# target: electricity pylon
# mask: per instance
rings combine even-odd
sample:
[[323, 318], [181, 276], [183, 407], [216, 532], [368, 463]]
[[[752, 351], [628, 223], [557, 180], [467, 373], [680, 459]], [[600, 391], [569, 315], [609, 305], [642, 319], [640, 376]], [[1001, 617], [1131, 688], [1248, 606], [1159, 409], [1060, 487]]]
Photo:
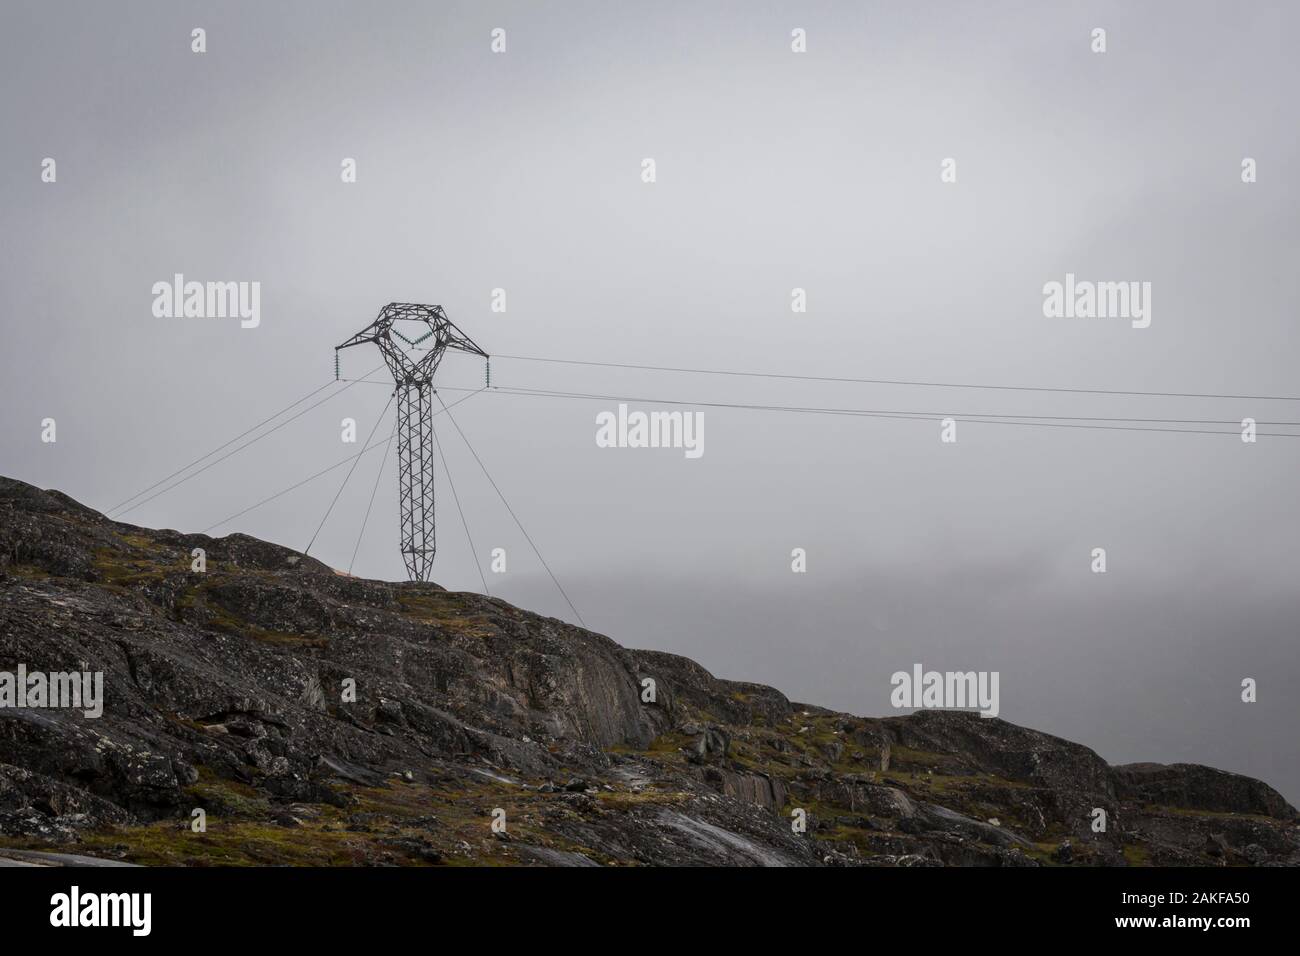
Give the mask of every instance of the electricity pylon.
[[[452, 348], [489, 358], [487, 354], [447, 318], [442, 306], [392, 302], [382, 308], [375, 322], [336, 347], [336, 371], [338, 350], [367, 343], [377, 344], [396, 384], [401, 550], [411, 581], [430, 581], [436, 549], [436, 535], [432, 446], [432, 379], [446, 349]], [[410, 337], [397, 328], [399, 322], [415, 322]], [[393, 337], [414, 351], [425, 350], [422, 356], [415, 360]]]

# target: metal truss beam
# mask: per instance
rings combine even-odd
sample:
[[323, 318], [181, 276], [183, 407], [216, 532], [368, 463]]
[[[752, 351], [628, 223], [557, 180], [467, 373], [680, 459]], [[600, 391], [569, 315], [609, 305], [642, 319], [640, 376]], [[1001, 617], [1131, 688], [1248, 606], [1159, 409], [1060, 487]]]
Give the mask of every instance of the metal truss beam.
[[447, 348], [489, 357], [448, 319], [441, 306], [406, 303], [392, 303], [382, 308], [376, 321], [335, 348], [340, 349], [366, 344], [376, 344], [396, 382], [401, 550], [410, 580], [430, 582], [436, 550], [435, 496], [432, 441], [432, 378]]

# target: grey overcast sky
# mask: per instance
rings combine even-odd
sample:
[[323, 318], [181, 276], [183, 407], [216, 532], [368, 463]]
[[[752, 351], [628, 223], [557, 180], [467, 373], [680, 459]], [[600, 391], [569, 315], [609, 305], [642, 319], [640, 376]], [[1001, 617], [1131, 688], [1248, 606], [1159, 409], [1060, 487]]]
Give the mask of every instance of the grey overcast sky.
[[[489, 353], [894, 380], [1297, 396], [1298, 7], [1288, 3], [286, 3], [4, 3], [0, 16], [0, 471], [105, 510], [333, 378], [333, 346], [371, 321], [386, 301], [436, 302]], [[705, 407], [705, 453], [596, 447], [595, 415], [615, 402], [489, 392], [453, 412], [589, 625], [624, 644], [688, 654], [721, 676], [772, 683], [794, 698], [868, 715], [891, 714], [889, 674], [912, 668], [999, 670], [1002, 717], [1088, 744], [1110, 761], [1197, 762], [1258, 776], [1300, 803], [1297, 545], [1300, 438], [1237, 439], [1240, 418], [1300, 423], [1300, 402], [948, 389], [622, 371], [496, 359], [493, 384], [657, 399], [920, 411], [909, 421]], [[383, 385], [328, 386], [328, 403], [123, 518], [142, 525], [199, 531], [357, 450], [340, 442], [340, 419], [353, 416], [364, 439], [389, 396]], [[572, 617], [459, 438], [440, 418], [439, 434], [480, 556], [505, 547], [509, 573], [488, 576], [493, 592], [531, 610]], [[1042, 287], [1070, 271], [1082, 279], [1151, 282], [1151, 323], [1044, 317]], [[153, 316], [151, 286], [174, 276], [261, 283], [261, 323]], [[345, 474], [341, 468], [219, 528], [304, 548]], [[381, 454], [364, 456], [312, 552], [337, 567], [348, 566]], [[390, 458], [356, 562], [357, 574], [398, 580], [396, 467]], [[1195, 419], [1217, 435], [961, 423], [979, 414]], [[481, 587], [446, 483], [440, 484], [437, 581], [453, 589]], [[450, 355], [438, 379], [449, 388], [481, 385], [482, 361]], [[345, 377], [379, 364], [375, 350], [344, 352]], [[956, 444], [939, 442], [942, 415], [960, 420]], [[1107, 548], [1107, 574], [1090, 572], [1092, 548]], [[1244, 677], [1258, 679], [1258, 703], [1240, 702]], [[807, 574], [791, 573], [794, 547], [807, 549]], [[1242, 158], [1257, 160], [1258, 182], [1242, 183]], [[956, 159], [957, 183], [941, 183], [940, 162]], [[206, 29], [207, 52], [191, 53], [192, 28]], [[491, 311], [491, 289], [507, 289], [507, 312]], [[344, 157], [357, 160], [357, 183], [340, 181]], [[791, 312], [794, 287], [807, 289], [807, 312]], [[57, 443], [40, 441], [45, 417], [57, 420]], [[807, 53], [791, 52], [793, 29], [806, 29]], [[56, 159], [57, 182], [41, 182], [43, 158]], [[641, 182], [642, 159], [656, 160], [657, 182]], [[489, 49], [495, 27], [506, 29], [506, 53]], [[1106, 53], [1091, 52], [1096, 27], [1107, 30]]]

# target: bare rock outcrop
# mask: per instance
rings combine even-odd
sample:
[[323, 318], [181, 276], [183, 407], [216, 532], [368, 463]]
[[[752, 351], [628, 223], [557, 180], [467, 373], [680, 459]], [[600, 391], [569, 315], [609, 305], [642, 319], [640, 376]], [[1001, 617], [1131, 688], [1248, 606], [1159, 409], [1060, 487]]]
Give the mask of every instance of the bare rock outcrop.
[[[96, 672], [103, 677], [102, 715], [43, 705], [0, 706], [0, 845], [18, 853], [68, 852], [145, 863], [410, 863], [822, 865], [1128, 865], [1148, 863], [1259, 865], [1295, 862], [1300, 849], [1295, 809], [1260, 781], [1192, 764], [1110, 766], [1084, 746], [994, 719], [939, 711], [876, 720], [791, 702], [774, 688], [717, 678], [689, 658], [623, 647], [608, 638], [485, 596], [338, 575], [314, 558], [242, 535], [213, 538], [118, 524], [61, 494], [0, 477], [0, 672]], [[197, 809], [209, 815], [204, 840], [193, 840], [189, 822]], [[1105, 833], [1093, 833], [1090, 814], [1100, 806], [1110, 817]], [[207, 571], [191, 571], [193, 548], [206, 551]]]

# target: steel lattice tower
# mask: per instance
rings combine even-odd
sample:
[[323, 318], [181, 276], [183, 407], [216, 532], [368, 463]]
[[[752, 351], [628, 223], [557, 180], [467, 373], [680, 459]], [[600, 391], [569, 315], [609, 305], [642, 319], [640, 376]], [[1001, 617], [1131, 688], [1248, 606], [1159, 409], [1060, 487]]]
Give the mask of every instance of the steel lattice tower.
[[[441, 306], [391, 302], [383, 308], [373, 323], [337, 347], [336, 350], [368, 343], [377, 344], [396, 384], [401, 550], [411, 580], [429, 582], [436, 550], [436, 535], [432, 436], [432, 379], [447, 347], [489, 358], [487, 354], [449, 320]], [[409, 337], [396, 325], [403, 322], [413, 323]], [[406, 349], [425, 352], [416, 360]], [[395, 336], [406, 348], [394, 341]]]

